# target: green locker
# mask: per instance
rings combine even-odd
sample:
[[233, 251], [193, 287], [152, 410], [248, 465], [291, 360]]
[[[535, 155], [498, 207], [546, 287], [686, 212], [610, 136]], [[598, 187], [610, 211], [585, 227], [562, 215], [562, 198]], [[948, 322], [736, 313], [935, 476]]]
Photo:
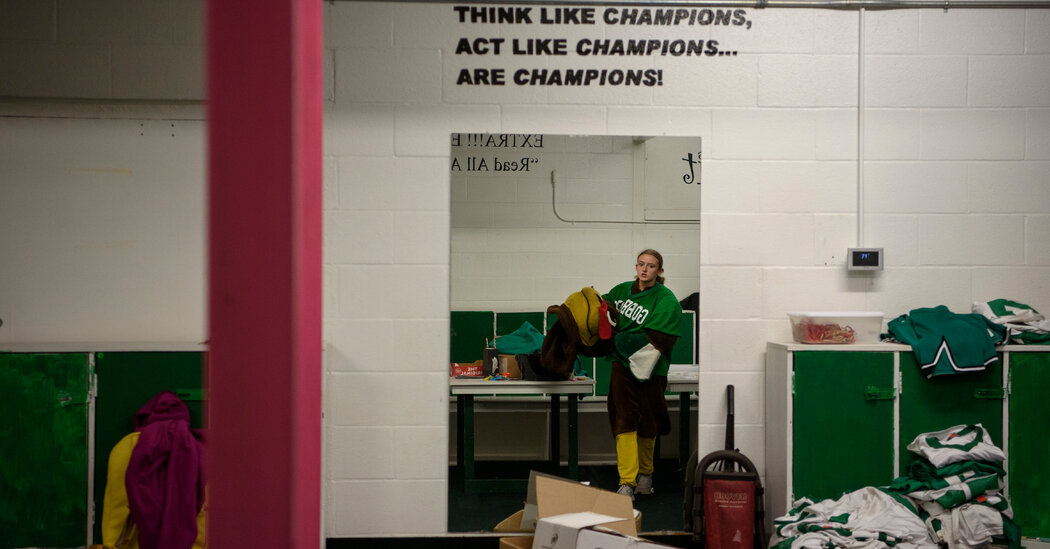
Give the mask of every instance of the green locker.
[[867, 486], [888, 484], [893, 478], [894, 364], [893, 353], [802, 351], [793, 354], [794, 387], [792, 403], [793, 415], [793, 450], [791, 458], [794, 498], [807, 497], [817, 500], [838, 497], [844, 492]]
[[543, 332], [544, 313], [540, 312], [501, 312], [495, 314], [496, 320], [496, 337], [500, 337], [512, 333], [520, 328], [524, 322], [528, 322], [539, 331]]
[[[770, 342], [766, 346], [766, 465], [767, 515], [780, 516], [797, 497], [835, 497], [844, 490], [867, 485], [884, 485], [891, 477], [894, 462], [902, 475], [915, 457], [906, 447], [919, 433], [937, 431], [960, 424], [983, 424], [995, 444], [1007, 453], [1007, 494], [1024, 537], [1050, 537], [1050, 469], [1045, 465], [1050, 457], [1050, 416], [1047, 412], [1045, 392], [1050, 385], [1050, 346], [1010, 345], [999, 348], [1000, 361], [983, 371], [928, 379], [922, 376], [910, 346], [884, 343], [848, 346], [825, 346]], [[899, 394], [894, 396], [887, 376], [899, 371]], [[869, 384], [865, 404], [858, 403], [855, 394], [859, 387]], [[899, 454], [893, 454], [895, 427]], [[1004, 388], [1004, 368], [1009, 382]], [[899, 410], [892, 412], [895, 397]]]
[[900, 353], [901, 386], [900, 403], [900, 468], [901, 474], [907, 471], [907, 466], [918, 457], [906, 448], [920, 433], [939, 431], [956, 425], [980, 423], [989, 433], [996, 446], [1003, 448], [1003, 401], [1004, 397], [1002, 358], [984, 371], [956, 375], [938, 376], [927, 380], [922, 374], [913, 352]]
[[0, 417], [4, 418], [0, 431], [0, 535], [0, 547], [68, 547], [83, 546], [87, 535], [87, 478], [89, 359], [85, 353], [0, 353]]
[[471, 363], [482, 358], [486, 343], [493, 344], [495, 337], [495, 314], [491, 311], [450, 311], [450, 362], [461, 363]]
[[1045, 352], [1013, 352], [1009, 354], [1009, 410], [1010, 424], [1008, 454], [1008, 466], [1009, 498], [1015, 512], [1014, 519], [1026, 537], [1050, 537], [1050, 467], [1046, 466], [1050, 458], [1050, 415], [1047, 411], [1046, 394], [1050, 386], [1050, 353]]

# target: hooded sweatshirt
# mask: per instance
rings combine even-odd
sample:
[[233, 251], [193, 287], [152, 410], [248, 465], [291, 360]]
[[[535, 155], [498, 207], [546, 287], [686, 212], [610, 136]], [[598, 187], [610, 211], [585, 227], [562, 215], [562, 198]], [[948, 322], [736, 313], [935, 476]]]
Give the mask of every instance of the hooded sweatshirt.
[[191, 429], [189, 412], [186, 406], [173, 392], [163, 390], [136, 412], [133, 425], [140, 434], [129, 461], [125, 479], [129, 509], [138, 529], [139, 546], [143, 549], [190, 549], [197, 537], [197, 516], [204, 503], [205, 485], [203, 466], [204, 455], [202, 442]]

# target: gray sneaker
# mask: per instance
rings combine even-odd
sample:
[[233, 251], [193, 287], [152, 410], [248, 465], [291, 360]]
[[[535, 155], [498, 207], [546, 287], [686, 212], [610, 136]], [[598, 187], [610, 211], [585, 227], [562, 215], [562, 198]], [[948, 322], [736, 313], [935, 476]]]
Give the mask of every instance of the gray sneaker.
[[641, 495], [649, 495], [654, 493], [652, 475], [642, 474], [637, 475], [637, 485], [635, 488], [635, 493]]
[[635, 493], [635, 488], [625, 484], [621, 484], [619, 488], [616, 493], [619, 494], [629, 496], [633, 502]]

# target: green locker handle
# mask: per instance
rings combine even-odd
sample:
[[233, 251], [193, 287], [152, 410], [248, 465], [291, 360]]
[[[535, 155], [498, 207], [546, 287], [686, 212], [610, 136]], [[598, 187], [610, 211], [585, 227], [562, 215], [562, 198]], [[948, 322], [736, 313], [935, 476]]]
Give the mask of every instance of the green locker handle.
[[202, 401], [206, 400], [204, 389], [176, 389], [175, 392], [178, 397], [184, 401]]
[[873, 386], [868, 386], [865, 392], [865, 400], [893, 400], [896, 396], [895, 388], [880, 388]]
[[59, 391], [56, 395], [57, 399], [57, 407], [64, 407], [86, 405], [88, 402], [87, 395], [83, 398], [74, 398], [74, 396], [67, 392], [63, 391]]
[[1005, 398], [1005, 389], [1001, 388], [975, 388], [973, 396], [978, 399], [1001, 399]]

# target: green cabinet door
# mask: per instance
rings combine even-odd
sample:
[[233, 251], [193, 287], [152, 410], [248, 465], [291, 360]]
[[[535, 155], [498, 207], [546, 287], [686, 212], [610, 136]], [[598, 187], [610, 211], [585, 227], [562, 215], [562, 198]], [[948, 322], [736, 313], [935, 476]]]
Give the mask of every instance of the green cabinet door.
[[903, 351], [900, 355], [901, 383], [900, 408], [900, 470], [903, 475], [908, 465], [918, 457], [906, 448], [920, 433], [940, 431], [956, 425], [980, 423], [989, 433], [995, 445], [1003, 449], [1003, 400], [1005, 393], [1003, 389], [1002, 360], [996, 362], [984, 371], [943, 376], [926, 379], [922, 374], [913, 353]]
[[894, 371], [894, 353], [837, 351], [800, 351], [794, 353], [793, 440], [792, 460], [793, 498], [808, 497], [815, 500], [839, 497], [842, 493], [866, 486], [887, 485], [893, 479]]
[[493, 311], [451, 311], [450, 316], [450, 362], [461, 363], [471, 363], [482, 358], [487, 343], [494, 346], [495, 334], [495, 317]]
[[1050, 384], [1050, 352], [1012, 352], [1009, 359], [1010, 393], [1009, 415], [1010, 419], [1009, 448], [1008, 495], [1015, 513], [1014, 520], [1021, 528], [1023, 535], [1029, 537], [1050, 537], [1050, 467], [1046, 466], [1050, 458], [1050, 415], [1047, 411], [1046, 394]]
[[21, 547], [68, 547], [83, 546], [86, 538], [87, 512], [87, 449], [89, 365], [87, 354], [0, 353], [0, 449], [0, 548]]

